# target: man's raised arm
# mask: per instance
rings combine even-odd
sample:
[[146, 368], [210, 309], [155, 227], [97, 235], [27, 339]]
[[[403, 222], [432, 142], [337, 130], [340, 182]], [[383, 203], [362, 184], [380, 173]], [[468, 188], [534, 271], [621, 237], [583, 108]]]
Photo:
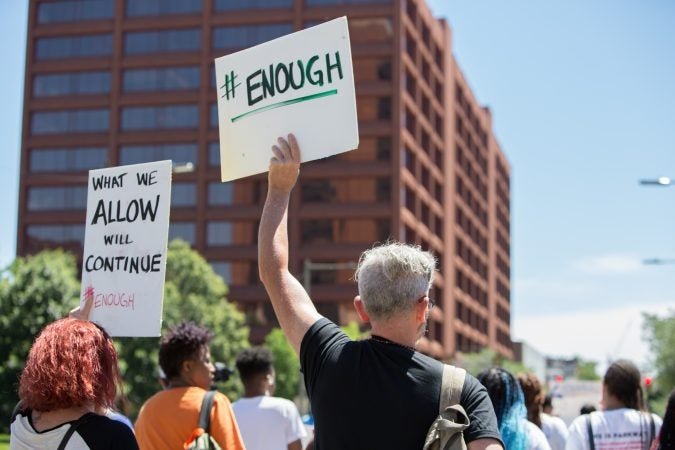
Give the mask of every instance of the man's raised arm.
[[279, 137], [278, 144], [272, 147], [274, 155], [271, 159], [268, 178], [268, 192], [259, 228], [258, 241], [258, 261], [260, 278], [271, 300], [276, 315], [285, 334], [295, 351], [299, 354], [301, 342], [308, 329], [321, 317], [301, 284], [288, 270], [288, 248], [287, 219], [290, 194], [297, 181], [300, 164], [300, 153], [298, 143], [291, 133], [287, 140]]

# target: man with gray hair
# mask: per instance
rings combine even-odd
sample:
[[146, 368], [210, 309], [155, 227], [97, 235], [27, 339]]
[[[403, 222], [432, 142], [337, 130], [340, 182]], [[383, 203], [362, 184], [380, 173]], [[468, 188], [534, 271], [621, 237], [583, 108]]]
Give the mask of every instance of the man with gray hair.
[[[300, 151], [295, 137], [289, 134], [288, 139], [279, 138], [270, 163], [268, 192], [259, 229], [259, 272], [280, 324], [293, 348], [300, 357], [301, 366], [315, 421], [315, 443], [318, 450], [383, 449], [422, 449], [428, 429], [438, 415], [443, 364], [414, 350], [424, 333], [432, 303], [428, 295], [435, 269], [435, 257], [415, 247], [399, 243], [391, 243], [368, 250], [362, 255], [356, 273], [359, 292], [353, 302], [360, 319], [371, 324], [371, 339], [353, 342], [333, 323], [318, 313], [307, 293], [288, 268], [288, 249], [287, 218], [290, 195], [299, 175]], [[467, 374], [459, 400], [471, 422], [463, 434], [469, 450], [503, 450], [495, 415], [486, 390], [475, 378]]]

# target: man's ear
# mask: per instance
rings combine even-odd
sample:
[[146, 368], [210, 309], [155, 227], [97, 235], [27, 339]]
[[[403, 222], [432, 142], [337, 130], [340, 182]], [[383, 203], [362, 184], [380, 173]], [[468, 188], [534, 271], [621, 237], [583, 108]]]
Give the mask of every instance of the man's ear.
[[427, 316], [429, 304], [429, 297], [425, 295], [424, 299], [415, 306], [415, 314], [416, 322], [421, 324], [427, 320]]
[[364, 323], [368, 323], [370, 320], [368, 315], [366, 311], [365, 310], [363, 303], [359, 295], [358, 295], [354, 298], [353, 303], [356, 311], [359, 316], [359, 317]]

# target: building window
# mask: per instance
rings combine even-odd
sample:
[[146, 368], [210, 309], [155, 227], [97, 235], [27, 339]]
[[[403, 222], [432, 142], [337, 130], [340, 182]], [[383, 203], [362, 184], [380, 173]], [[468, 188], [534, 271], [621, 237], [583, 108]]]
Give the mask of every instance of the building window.
[[259, 44], [290, 33], [294, 30], [290, 23], [283, 24], [274, 24], [252, 25], [218, 27], [214, 28], [212, 42], [213, 49], [234, 48], [244, 48]]
[[171, 160], [177, 162], [196, 162], [197, 150], [196, 144], [159, 144], [157, 145], [148, 145], [122, 146], [120, 149], [120, 164], [123, 165], [144, 163], [154, 161]]
[[42, 60], [93, 57], [98, 56], [108, 56], [112, 54], [112, 34], [98, 34], [94, 35], [71, 36], [38, 38], [36, 42], [36, 60]]
[[50, 148], [40, 149], [31, 149], [30, 154], [29, 170], [34, 173], [41, 172], [54, 172], [81, 171], [102, 168], [106, 166], [107, 158], [107, 148], [98, 147], [84, 148], [78, 148], [54, 149]]
[[28, 249], [41, 249], [47, 246], [74, 245], [83, 245], [85, 226], [80, 224], [51, 224], [49, 225], [29, 225], [26, 230], [27, 245]]
[[209, 118], [209, 124], [211, 128], [218, 128], [218, 110], [217, 103], [213, 103], [210, 105]]
[[215, 11], [231, 11], [236, 10], [257, 9], [280, 8], [291, 8], [293, 5], [293, 0], [215, 0], [214, 7]]
[[222, 277], [224, 282], [228, 285], [232, 283], [232, 266], [230, 262], [224, 261], [211, 261], [210, 263], [212, 268], [215, 273]]
[[44, 2], [38, 3], [37, 20], [41, 24], [51, 23], [72, 22], [88, 20], [107, 19], [113, 17], [113, 10], [114, 0], [59, 0], [61, 1]]
[[184, 14], [198, 13], [202, 11], [202, 0], [197, 0], [126, 0], [126, 16], [129, 17], [167, 15]]
[[387, 120], [391, 119], [391, 97], [383, 97], [378, 99], [378, 111], [377, 115], [378, 119], [383, 120]]
[[198, 109], [196, 105], [171, 105], [169, 106], [145, 107], [126, 107], [122, 109], [121, 128], [124, 131], [148, 130], [157, 129], [198, 128]]
[[92, 110], [49, 111], [34, 112], [32, 116], [31, 127], [31, 132], [36, 135], [43, 134], [70, 133], [93, 132], [99, 132], [108, 131], [109, 125], [109, 111], [106, 109], [94, 109]]
[[195, 241], [196, 231], [196, 227], [194, 223], [188, 222], [171, 222], [169, 228], [169, 240], [177, 239], [181, 239], [185, 241], [192, 246], [194, 245]]
[[201, 30], [196, 28], [190, 29], [155, 31], [129, 32], [125, 34], [125, 54], [129, 55], [155, 53], [161, 53], [191, 51], [200, 49], [201, 45]]
[[336, 5], [361, 4], [373, 4], [377, 3], [382, 4], [389, 4], [393, 0], [305, 0], [305, 4], [308, 6]]
[[87, 186], [50, 186], [48, 187], [32, 187], [28, 189], [28, 196], [27, 207], [29, 211], [60, 210], [75, 210], [86, 209], [87, 203]]
[[233, 227], [231, 221], [211, 221], [207, 223], [207, 245], [212, 246], [221, 246], [228, 245], [233, 243]]
[[38, 75], [34, 77], [33, 86], [33, 96], [38, 97], [74, 95], [106, 94], [110, 92], [111, 84], [111, 76], [109, 72], [81, 72], [77, 73], [66, 73], [42, 75]]
[[301, 182], [301, 198], [303, 203], [319, 202], [324, 203], [333, 203], [336, 199], [336, 189], [331, 180], [322, 179], [320, 180], [305, 180]]
[[390, 178], [378, 178], [376, 182], [376, 198], [378, 202], [389, 202], [391, 199], [391, 182]]
[[232, 205], [234, 202], [233, 193], [234, 195], [234, 184], [231, 182], [222, 183], [218, 182], [212, 182], [208, 184], [208, 205], [212, 206], [221, 205]]
[[391, 156], [391, 137], [378, 137], [377, 140], [376, 159], [379, 161], [389, 161]]
[[197, 195], [195, 183], [173, 183], [171, 187], [171, 207], [192, 207], [196, 205], [196, 201]]
[[208, 158], [209, 166], [214, 167], [220, 167], [221, 160], [220, 157], [220, 150], [219, 143], [215, 142], [211, 142], [213, 143], [209, 143], [208, 152]]
[[125, 70], [123, 80], [123, 88], [125, 92], [148, 91], [190, 90], [199, 89], [200, 79], [200, 74], [199, 67], [195, 66], [191, 67], [175, 67], [148, 69], [141, 69]]
[[333, 236], [333, 225], [331, 220], [303, 220], [300, 225], [301, 227], [302, 244], [331, 243], [334, 241]]

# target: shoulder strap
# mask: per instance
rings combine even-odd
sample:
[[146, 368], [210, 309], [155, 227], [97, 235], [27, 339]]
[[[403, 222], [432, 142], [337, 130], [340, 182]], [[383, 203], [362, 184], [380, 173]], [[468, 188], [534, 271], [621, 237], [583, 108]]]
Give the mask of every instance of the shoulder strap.
[[454, 405], [459, 404], [466, 373], [466, 370], [446, 364], [444, 364], [439, 404], [439, 409], [441, 413], [448, 407]]
[[88, 417], [91, 413], [86, 413], [71, 424], [69, 429], [67, 430], [58, 447], [57, 450], [64, 450], [68, 442], [77, 429], [82, 424], [87, 421]]
[[591, 420], [591, 416], [590, 414], [586, 414], [586, 421], [587, 429], [589, 440], [590, 450], [595, 450], [595, 446], [592, 427]]
[[203, 429], [206, 433], [210, 433], [210, 417], [216, 391], [207, 391], [204, 395], [200, 411], [198, 427]]
[[647, 412], [647, 414], [649, 422], [649, 434], [648, 441], [646, 447], [647, 449], [651, 448], [651, 446], [655, 438], [655, 425], [654, 421], [653, 416], [651, 412]]

